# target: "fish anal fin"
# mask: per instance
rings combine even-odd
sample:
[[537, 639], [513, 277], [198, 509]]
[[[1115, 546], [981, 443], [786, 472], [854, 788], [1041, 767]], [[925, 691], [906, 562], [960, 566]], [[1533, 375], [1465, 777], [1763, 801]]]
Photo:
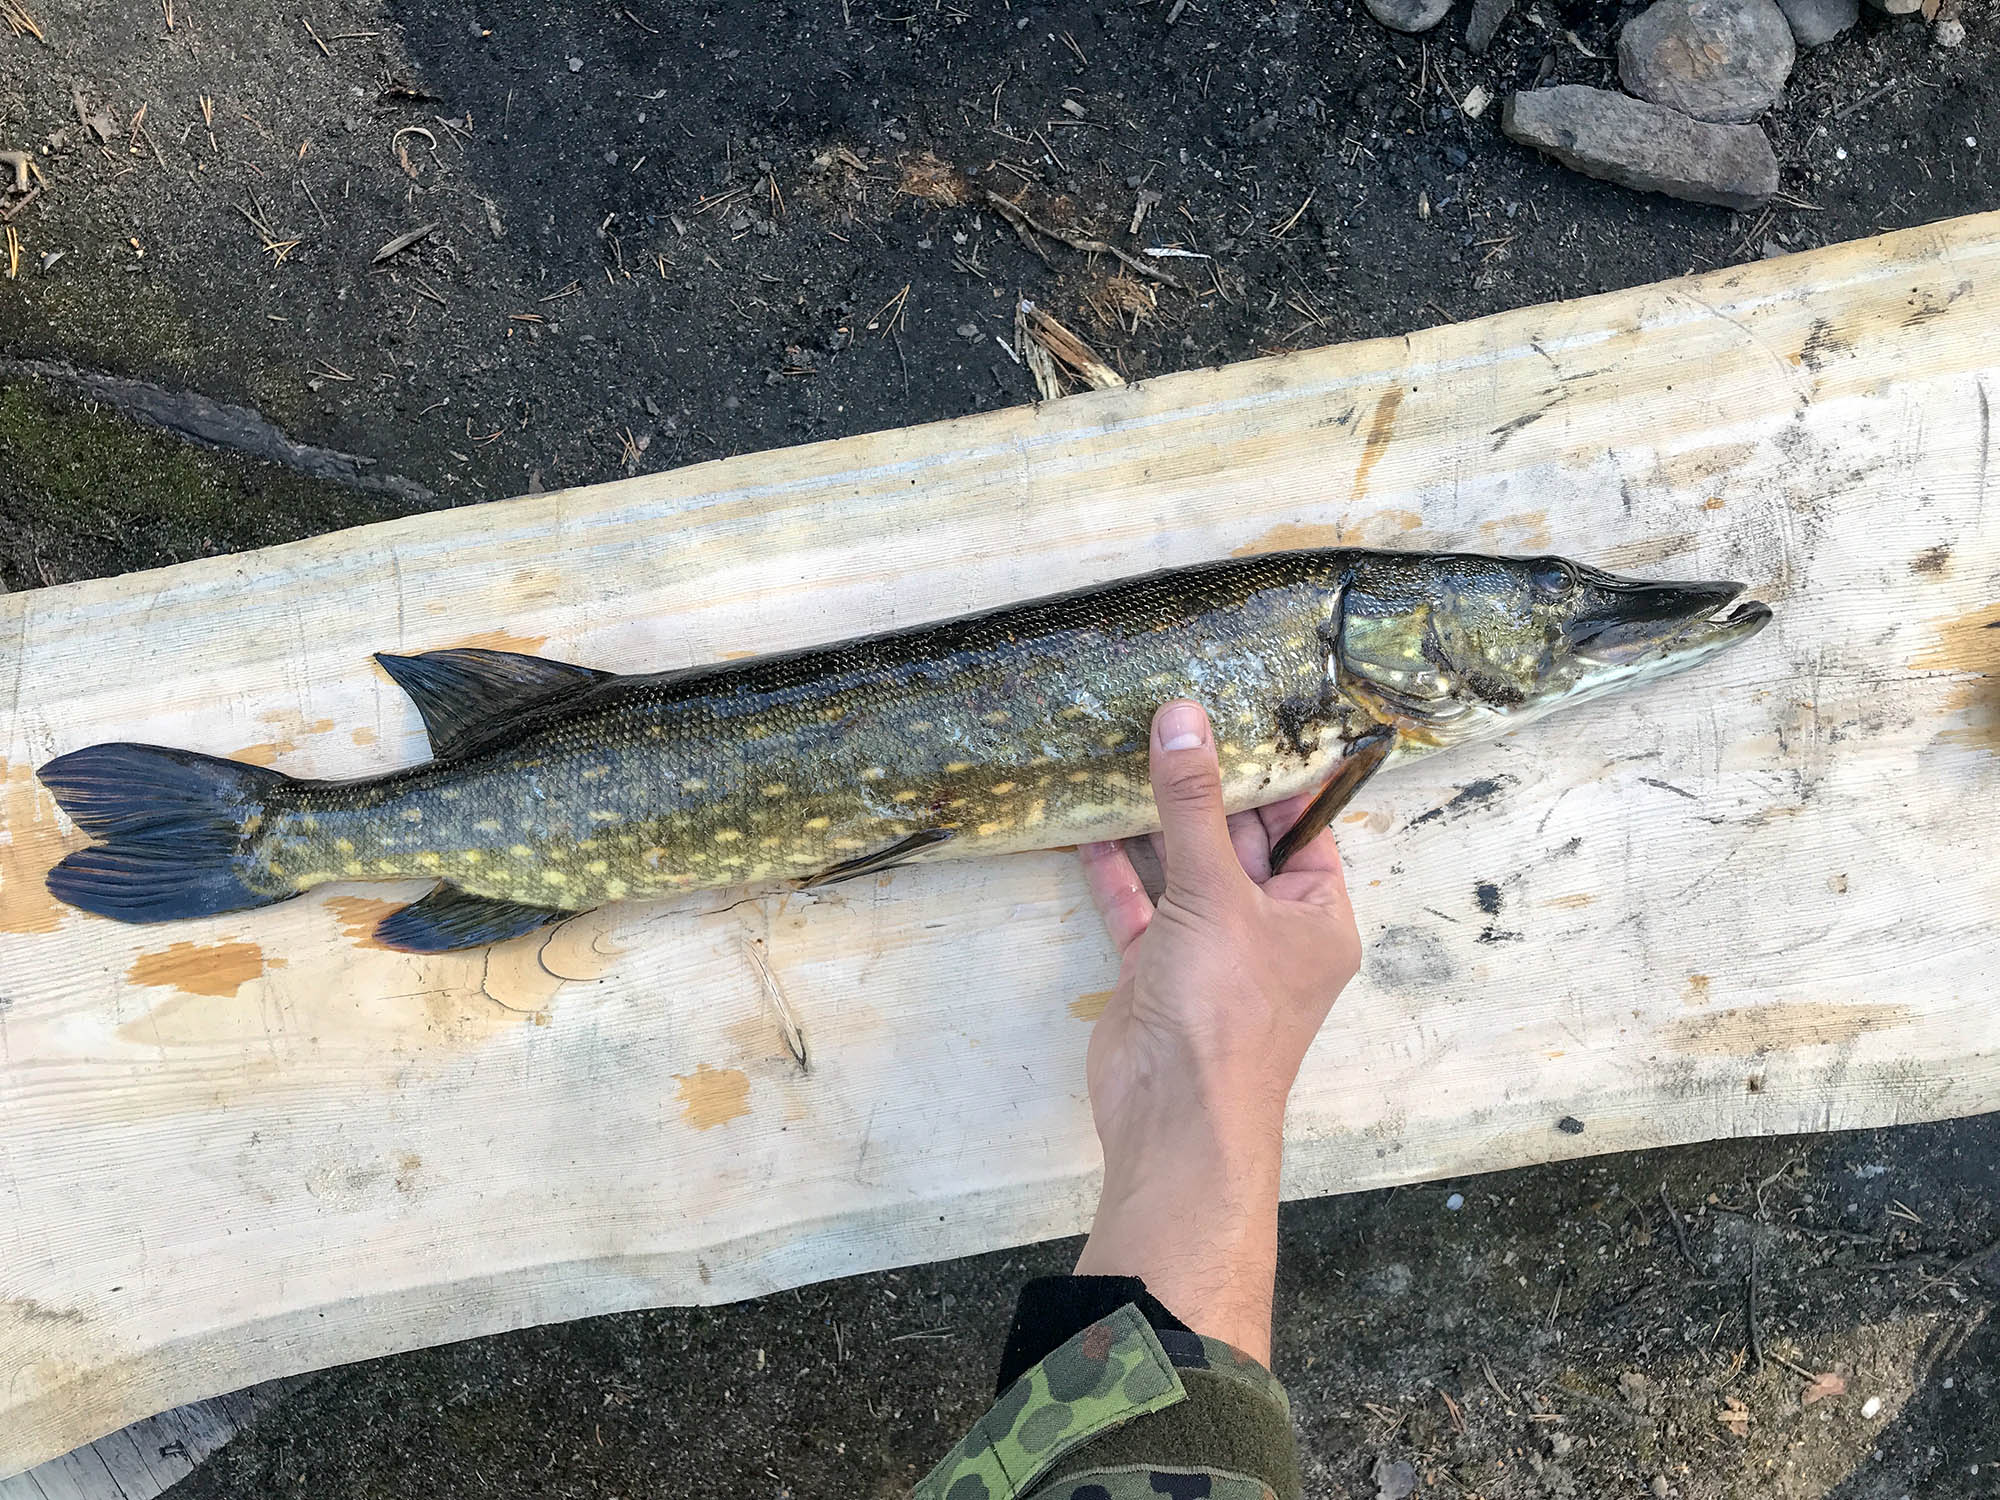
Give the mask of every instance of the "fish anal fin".
[[468, 755], [508, 732], [522, 711], [551, 704], [607, 679], [613, 674], [538, 657], [479, 648], [459, 648], [405, 656], [377, 652], [375, 659], [412, 700], [422, 717], [435, 756], [442, 759]]
[[923, 849], [952, 838], [954, 830], [941, 828], [928, 828], [911, 834], [886, 848], [839, 863], [816, 875], [807, 878], [799, 884], [802, 889], [839, 882], [895, 866], [908, 860]]
[[1344, 760], [1291, 827], [1271, 848], [1270, 867], [1272, 874], [1280, 872], [1291, 856], [1321, 833], [1383, 763], [1396, 741], [1398, 731], [1394, 725], [1382, 724], [1369, 729], [1349, 744]]
[[578, 914], [573, 911], [478, 896], [443, 882], [424, 897], [386, 916], [375, 929], [374, 940], [384, 947], [411, 953], [440, 953], [485, 946], [510, 939]]

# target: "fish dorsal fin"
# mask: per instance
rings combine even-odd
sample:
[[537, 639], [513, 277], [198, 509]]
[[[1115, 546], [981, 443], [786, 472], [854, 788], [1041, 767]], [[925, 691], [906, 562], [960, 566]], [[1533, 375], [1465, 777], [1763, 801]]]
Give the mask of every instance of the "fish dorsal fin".
[[546, 706], [608, 678], [613, 674], [533, 656], [479, 648], [459, 648], [406, 656], [377, 653], [375, 660], [410, 697], [421, 714], [435, 757], [448, 759], [473, 753], [509, 730], [514, 719], [527, 709]]

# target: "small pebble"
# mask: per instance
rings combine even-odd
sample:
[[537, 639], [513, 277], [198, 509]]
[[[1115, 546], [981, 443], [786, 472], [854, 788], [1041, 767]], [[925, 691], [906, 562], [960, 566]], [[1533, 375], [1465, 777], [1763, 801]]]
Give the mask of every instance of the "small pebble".
[[1883, 1403], [1879, 1397], [1872, 1396], [1865, 1401], [1860, 1413], [1864, 1419], [1872, 1419], [1880, 1412]]
[[1366, 7], [1377, 21], [1393, 29], [1412, 34], [1430, 30], [1438, 24], [1451, 9], [1451, 0], [1363, 0]]
[[1448, 1211], [1456, 1212], [1462, 1210], [1465, 1201], [1462, 1194], [1454, 1192], [1445, 1201], [1445, 1206]]
[[1967, 34], [1963, 22], [1954, 17], [1945, 17], [1937, 21], [1934, 28], [1933, 37], [1938, 46], [1949, 49], [1959, 47], [1965, 42]]
[[1796, 47], [1790, 24], [1772, 0], [1658, 0], [1623, 29], [1618, 46], [1619, 77], [1625, 88], [1639, 97], [1705, 121], [1740, 124], [1754, 119], [1777, 101], [1795, 61]]
[[1652, 1479], [1650, 1487], [1651, 1493], [1660, 1500], [1664, 1500], [1670, 1494], [1671, 1488], [1670, 1482], [1664, 1474], [1658, 1474]]
[[575, 73], [581, 72], [584, 65], [583, 60], [579, 57], [571, 56], [567, 61], [567, 65], [570, 72]]

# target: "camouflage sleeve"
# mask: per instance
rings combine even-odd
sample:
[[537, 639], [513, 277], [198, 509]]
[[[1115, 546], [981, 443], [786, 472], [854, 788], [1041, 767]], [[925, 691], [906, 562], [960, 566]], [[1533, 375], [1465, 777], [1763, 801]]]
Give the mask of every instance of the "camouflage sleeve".
[[913, 1500], [1262, 1500], [1298, 1500], [1301, 1490], [1287, 1395], [1264, 1367], [1227, 1345], [1177, 1330], [1156, 1331], [1137, 1307], [1129, 1304], [1086, 1328], [1022, 1374], [913, 1493]]

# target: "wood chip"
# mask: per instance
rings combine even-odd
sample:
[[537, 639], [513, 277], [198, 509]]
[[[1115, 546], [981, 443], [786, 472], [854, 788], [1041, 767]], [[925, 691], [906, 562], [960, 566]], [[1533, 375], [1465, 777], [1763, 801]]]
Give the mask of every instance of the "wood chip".
[[379, 265], [421, 241], [441, 226], [435, 221], [394, 238], [382, 246], [372, 257], [371, 264]]
[[1026, 298], [1017, 302], [1015, 332], [1017, 344], [1045, 399], [1055, 399], [1068, 392], [1065, 371], [1096, 390], [1123, 387], [1127, 382], [1098, 355], [1081, 337]]

